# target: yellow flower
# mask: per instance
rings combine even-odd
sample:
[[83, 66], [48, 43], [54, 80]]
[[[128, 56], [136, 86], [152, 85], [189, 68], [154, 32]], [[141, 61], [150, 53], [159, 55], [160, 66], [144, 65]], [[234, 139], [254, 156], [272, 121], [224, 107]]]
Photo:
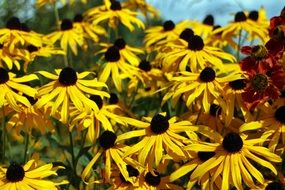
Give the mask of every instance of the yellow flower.
[[130, 131], [125, 133], [118, 136], [118, 141], [129, 139], [135, 137], [143, 137], [140, 141], [128, 149], [125, 154], [124, 157], [138, 153], [138, 162], [144, 165], [148, 164], [151, 168], [154, 163], [154, 166], [158, 166], [162, 159], [164, 155], [168, 154], [175, 160], [179, 160], [185, 156], [183, 148], [184, 146], [183, 142], [188, 139], [178, 133], [189, 131], [195, 131], [196, 127], [192, 126], [189, 121], [178, 121], [178, 117], [173, 117], [168, 120], [166, 117], [160, 114], [156, 114], [152, 118], [148, 117], [144, 118], [147, 122], [140, 121], [135, 119], [125, 118], [126, 122], [131, 125], [142, 129]]
[[158, 17], [159, 15], [159, 11], [152, 6], [144, 0], [127, 0], [129, 1], [125, 2], [123, 6], [125, 6], [127, 8], [131, 9], [138, 10], [143, 13], [144, 16], [147, 17], [148, 17], [149, 14], [152, 17]]
[[4, 45], [0, 44], [0, 63], [1, 67], [4, 67], [4, 64], [2, 63], [5, 63], [5, 66], [10, 70], [15, 66], [17, 70], [20, 70], [20, 60], [24, 59], [24, 55], [22, 51], [20, 49], [16, 48], [14, 48], [13, 52], [10, 52], [9, 48], [7, 43], [4, 47]]
[[239, 190], [243, 190], [243, 183], [251, 188], [256, 188], [255, 180], [262, 185], [264, 182], [264, 178], [262, 174], [252, 163], [253, 162], [267, 168], [277, 175], [277, 171], [271, 162], [281, 162], [282, 160], [279, 156], [271, 152], [267, 148], [256, 145], [265, 141], [261, 138], [253, 139], [249, 139], [246, 135], [233, 132], [228, 133], [223, 137], [219, 134], [208, 131], [203, 131], [216, 140], [213, 143], [203, 142], [191, 144], [185, 147], [185, 150], [197, 152], [201, 151], [206, 152], [215, 152], [215, 155], [197, 167], [190, 176], [190, 180], [198, 179], [199, 183], [208, 172], [213, 170], [212, 177], [209, 179], [211, 184], [219, 181], [219, 176], [223, 176], [219, 184], [219, 189], [228, 189], [232, 185]]
[[193, 30], [195, 34], [200, 36], [204, 39], [211, 33], [214, 27], [214, 19], [213, 15], [209, 14], [210, 15], [206, 15], [206, 16], [202, 22], [196, 21], [188, 21], [189, 23], [189, 25]]
[[0, 92], [1, 90], [0, 97], [0, 107], [4, 106], [7, 102], [14, 110], [19, 111], [21, 111], [20, 103], [25, 105], [26, 106], [30, 106], [30, 103], [27, 98], [20, 94], [18, 93], [20, 93], [25, 94], [32, 97], [35, 97], [37, 90], [27, 85], [23, 84], [20, 83], [24, 83], [29, 82], [37, 79], [39, 78], [37, 76], [33, 74], [24, 76], [17, 79], [15, 74], [6, 70], [2, 68], [0, 68]]
[[96, 7], [86, 12], [87, 17], [89, 17], [93, 24], [97, 24], [103, 21], [108, 20], [108, 24], [110, 27], [115, 29], [118, 26], [119, 22], [126, 26], [130, 31], [132, 31], [136, 28], [132, 25], [134, 24], [143, 29], [145, 27], [143, 22], [137, 18], [138, 14], [137, 12], [134, 12], [122, 7], [120, 2], [115, 0], [110, 1], [106, 0], [105, 2], [105, 6], [102, 6]]
[[38, 166], [36, 162], [34, 160], [30, 160], [23, 166], [20, 165], [14, 162], [12, 162], [8, 168], [2, 167], [0, 167], [0, 188], [3, 190], [29, 190], [33, 189], [48, 190], [56, 190], [58, 189], [57, 185], [67, 184], [68, 182], [64, 180], [65, 181], [58, 182], [54, 182], [48, 179], [43, 179], [50, 176], [57, 175], [56, 170], [60, 168], [56, 168], [51, 164], [46, 164], [42, 166]]
[[99, 149], [93, 158], [88, 164], [83, 171], [81, 175], [83, 181], [84, 179], [85, 183], [87, 183], [85, 180], [92, 169], [92, 168], [101, 156], [102, 157], [104, 158], [104, 165], [105, 163], [103, 178], [104, 182], [108, 182], [110, 181], [111, 173], [111, 167], [113, 163], [115, 163], [117, 167], [118, 167], [124, 178], [128, 181], [130, 177], [127, 170], [127, 166], [128, 164], [134, 166], [138, 164], [132, 159], [128, 157], [123, 159], [123, 156], [125, 152], [129, 147], [125, 145], [118, 143], [116, 142], [118, 142], [116, 134], [110, 131], [105, 131], [100, 135], [99, 139], [99, 143], [100, 147]]
[[99, 95], [103, 97], [109, 97], [109, 93], [95, 89], [95, 87], [107, 87], [105, 83], [98, 82], [96, 78], [91, 80], [83, 79], [88, 76], [92, 72], [87, 72], [77, 73], [73, 68], [67, 67], [63, 69], [55, 69], [56, 75], [45, 71], [39, 71], [38, 73], [48, 78], [53, 80], [53, 81], [41, 87], [38, 91], [38, 97], [39, 99], [36, 103], [36, 107], [40, 108], [49, 103], [55, 101], [51, 109], [51, 115], [55, 116], [60, 109], [60, 119], [63, 123], [67, 123], [68, 121], [71, 105], [73, 105], [79, 110], [83, 111], [85, 107], [90, 107], [96, 111], [100, 110], [99, 109], [96, 103], [88, 98], [86, 94], [95, 95]]
[[4, 28], [0, 29], [0, 44], [4, 45], [5, 47], [6, 43], [8, 47], [10, 52], [14, 52], [14, 50], [17, 46], [21, 46], [32, 45], [39, 47], [42, 46], [43, 41], [42, 39], [42, 35], [31, 31], [22, 23], [20, 21], [17, 17], [13, 17], [8, 20], [6, 24], [6, 28]]
[[60, 31], [56, 31], [45, 36], [44, 39], [54, 44], [55, 42], [59, 40], [60, 42], [60, 47], [66, 52], [68, 51], [68, 47], [70, 47], [72, 51], [76, 56], [78, 52], [77, 46], [84, 48], [85, 45], [86, 47], [86, 42], [83, 35], [83, 31], [82, 28], [76, 27], [73, 26], [73, 22], [69, 19], [63, 19], [61, 22], [61, 26]]

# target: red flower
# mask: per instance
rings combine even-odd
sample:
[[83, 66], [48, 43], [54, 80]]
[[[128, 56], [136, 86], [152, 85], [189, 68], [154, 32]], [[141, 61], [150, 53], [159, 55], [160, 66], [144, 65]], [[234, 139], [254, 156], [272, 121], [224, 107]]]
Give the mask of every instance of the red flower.
[[249, 109], [253, 109], [259, 104], [269, 100], [270, 99], [277, 99], [281, 94], [280, 90], [281, 91], [285, 84], [285, 73], [283, 70], [281, 65], [276, 64], [271, 68], [269, 68], [265, 70], [263, 69], [251, 70], [251, 72], [247, 72], [246, 74], [247, 78], [247, 86], [242, 94], [242, 97], [246, 106]]

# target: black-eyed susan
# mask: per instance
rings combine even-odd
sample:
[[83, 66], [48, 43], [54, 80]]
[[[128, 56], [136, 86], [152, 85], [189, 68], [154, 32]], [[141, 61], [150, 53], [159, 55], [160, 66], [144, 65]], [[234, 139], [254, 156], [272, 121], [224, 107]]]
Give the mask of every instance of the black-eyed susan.
[[86, 20], [82, 14], [76, 14], [73, 20], [73, 24], [74, 28], [78, 28], [78, 31], [83, 31], [84, 35], [85, 33], [84, 37], [87, 36], [87, 38], [92, 39], [95, 43], [99, 42], [99, 36], [106, 36], [107, 34], [106, 30], [102, 27], [98, 25], [91, 24], [88, 22]]
[[240, 11], [241, 12], [237, 12], [235, 15], [234, 21], [233, 21], [227, 25], [217, 29], [217, 32], [222, 32], [222, 37], [229, 35], [230, 35], [233, 37], [237, 37], [241, 38], [242, 32], [244, 31], [248, 33], [249, 37], [252, 37], [250, 38], [257, 36], [260, 40], [265, 41], [267, 38], [268, 40], [268, 32], [263, 30], [261, 30], [261, 26], [255, 22], [250, 19], [247, 19], [247, 17], [244, 12]]
[[44, 36], [44, 39], [49, 41], [54, 44], [56, 41], [60, 41], [60, 47], [66, 52], [68, 52], [68, 47], [70, 47], [72, 51], [76, 56], [78, 52], [78, 50], [77, 46], [84, 48], [85, 45], [86, 47], [86, 40], [84, 39], [83, 32], [82, 28], [76, 27], [73, 26], [73, 24], [72, 20], [68, 19], [64, 19], [61, 21], [60, 30], [61, 31], [56, 31]]
[[214, 27], [215, 20], [213, 15], [209, 14], [210, 15], [206, 15], [202, 22], [196, 21], [188, 21], [191, 28], [193, 28], [195, 34], [200, 36], [204, 39], [211, 33]]
[[112, 164], [115, 164], [119, 169], [124, 178], [124, 179], [128, 181], [131, 176], [129, 176], [127, 169], [127, 165], [131, 165], [133, 166], [137, 165], [137, 162], [129, 157], [127, 158], [123, 158], [123, 156], [125, 152], [129, 147], [123, 144], [119, 143], [118, 144], [117, 136], [114, 132], [108, 131], [104, 131], [100, 136], [98, 140], [99, 140], [99, 148], [96, 153], [92, 159], [88, 164], [83, 171], [81, 175], [82, 179], [86, 182], [86, 178], [87, 179], [91, 170], [92, 173], [92, 169], [94, 165], [99, 159], [101, 157], [103, 157], [105, 166], [104, 169], [103, 180], [106, 182], [110, 182]]
[[10, 52], [14, 52], [15, 48], [20, 46], [31, 45], [38, 46], [38, 47], [42, 46], [43, 41], [42, 39], [42, 35], [31, 31], [26, 31], [28, 30], [23, 23], [20, 22], [19, 18], [15, 17], [11, 17], [7, 22], [6, 24], [6, 28], [4, 28], [0, 29], [0, 44], [6, 45], [10, 48], [9, 49]]
[[220, 48], [210, 46], [206, 45], [201, 37], [197, 35], [193, 35], [188, 41], [181, 44], [172, 44], [172, 50], [164, 54], [164, 61], [170, 64], [173, 63], [178, 63], [179, 71], [185, 71], [188, 65], [193, 73], [206, 66], [213, 66], [223, 70], [223, 61], [226, 60], [229, 62], [234, 62], [236, 61], [235, 57], [228, 53], [224, 52]]
[[22, 95], [25, 94], [32, 97], [35, 97], [37, 90], [25, 84], [20, 84], [23, 83], [30, 82], [30, 81], [39, 79], [38, 78], [35, 74], [33, 74], [27, 75], [22, 77], [16, 78], [16, 74], [9, 72], [3, 68], [0, 68], [0, 92], [1, 90], [0, 99], [0, 107], [4, 106], [6, 103], [10, 105], [13, 109], [17, 111], [21, 111], [20, 103], [26, 106], [27, 106], [31, 105], [27, 98]]
[[166, 42], [179, 38], [180, 33], [186, 28], [187, 28], [187, 26], [184, 21], [177, 24], [175, 24], [172, 20], [168, 20], [164, 22], [162, 26], [155, 26], [145, 30], [146, 35], [145, 36], [144, 41], [146, 49], [149, 51], [151, 50], [159, 44], [159, 46], [163, 46]]
[[[144, 53], [143, 49], [139, 48], [133, 47], [127, 44], [125, 40], [122, 38], [117, 38], [113, 44], [113, 47], [114, 46], [118, 47], [120, 52], [120, 55], [123, 59], [124, 60], [130, 64], [136, 66], [138, 66], [140, 62], [140, 59], [138, 55], [142, 54]], [[107, 51], [107, 49], [111, 47], [112, 45], [112, 44], [105, 43], [101, 43], [98, 45], [102, 47], [102, 48], [97, 54], [103, 53]]]
[[113, 0], [110, 1], [108, 0], [105, 1], [105, 6], [96, 7], [86, 12], [86, 16], [89, 17], [93, 24], [97, 24], [102, 22], [108, 20], [108, 23], [109, 27], [113, 28], [117, 28], [119, 23], [121, 23], [125, 26], [131, 31], [135, 29], [134, 25], [135, 25], [140, 28], [144, 29], [144, 24], [141, 20], [137, 18], [138, 14], [139, 13], [135, 12], [123, 7], [119, 1]]
[[79, 110], [83, 111], [85, 107], [89, 107], [94, 110], [98, 111], [99, 109], [97, 105], [94, 101], [90, 100], [87, 95], [98, 95], [104, 97], [109, 97], [109, 95], [106, 91], [97, 90], [96, 87], [100, 88], [107, 87], [105, 83], [97, 81], [97, 78], [89, 80], [83, 79], [92, 73], [88, 72], [77, 73], [73, 68], [69, 67], [64, 68], [55, 70], [56, 74], [54, 74], [44, 71], [39, 71], [38, 73], [49, 79], [53, 80], [53, 81], [39, 88], [37, 97], [39, 98], [35, 106], [40, 108], [49, 103], [52, 102], [54, 103], [51, 109], [51, 115], [55, 115], [60, 109], [60, 119], [63, 123], [67, 123], [70, 115], [69, 115], [72, 105], [73, 105]]
[[59, 185], [65, 184], [69, 183], [68, 182], [64, 180], [59, 182], [55, 182], [49, 179], [44, 179], [53, 176], [57, 176], [56, 172], [59, 168], [58, 167], [54, 167], [53, 164], [47, 164], [40, 166], [34, 161], [36, 160], [30, 160], [23, 166], [14, 162], [13, 162], [7, 167], [0, 167], [0, 188], [4, 190], [29, 190], [33, 189], [50, 190], [57, 190]]
[[0, 47], [0, 65], [1, 67], [5, 67], [9, 69], [10, 70], [15, 66], [17, 70], [20, 70], [21, 65], [20, 64], [20, 60], [24, 59], [24, 57], [25, 57], [23, 53], [20, 49], [16, 48], [12, 51], [14, 52], [10, 52], [9, 48], [6, 44], [5, 46], [1, 44]]
[[114, 104], [109, 105], [105, 103], [101, 97], [102, 96], [96, 95], [92, 95], [88, 98], [93, 101], [98, 105], [99, 111], [94, 110], [87, 107], [85, 111], [83, 112], [79, 110], [75, 110], [75, 111], [71, 113], [71, 116], [76, 116], [72, 119], [71, 126], [73, 127], [78, 124], [79, 124], [78, 129], [82, 130], [86, 128], [88, 129], [87, 135], [90, 141], [95, 141], [98, 137], [100, 133], [101, 125], [105, 131], [106, 130], [114, 132], [116, 128], [114, 126], [116, 123], [122, 125], [126, 125], [119, 115], [115, 114], [114, 112], [121, 108], [118, 105]]
[[230, 81], [233, 81], [240, 78], [240, 74], [233, 72], [228, 74], [219, 72], [211, 67], [205, 67], [205, 68], [196, 73], [192, 72], [183, 71], [180, 76], [175, 76], [170, 79], [170, 85], [171, 85], [169, 89], [163, 98], [162, 103], [163, 104], [172, 97], [173, 102], [175, 106], [178, 100], [182, 96], [186, 103], [187, 107], [191, 108], [190, 107], [193, 103], [198, 101], [201, 104], [204, 111], [209, 112], [210, 106], [215, 100], [219, 102], [219, 104], [223, 104], [223, 101], [220, 96], [223, 90], [223, 84]]
[[52, 47], [54, 46], [46, 45], [41, 47], [37, 47], [32, 45], [28, 45], [24, 50], [25, 57], [25, 62], [23, 66], [24, 71], [27, 72], [28, 67], [30, 63], [34, 61], [37, 57], [50, 57], [54, 55], [65, 55], [65, 53], [63, 50], [56, 48]]
[[276, 151], [276, 148], [280, 148], [282, 150], [284, 149], [285, 141], [285, 121], [284, 119], [285, 107], [281, 99], [276, 100], [271, 106], [268, 102], [265, 103], [261, 106], [258, 108], [261, 110], [260, 117], [255, 123], [255, 121], [244, 124], [240, 130], [241, 131], [257, 130], [261, 129], [261, 131], [263, 134], [261, 138], [265, 139], [269, 142], [268, 146], [269, 150], [273, 152]]
[[121, 55], [120, 50], [117, 46], [110, 46], [106, 51], [104, 55], [105, 62], [99, 76], [99, 81], [106, 82], [107, 82], [109, 78], [111, 78], [113, 83], [118, 91], [121, 92], [122, 90], [122, 80], [125, 78], [129, 78], [136, 73], [138, 69], [134, 66], [129, 64], [125, 61]]
[[189, 145], [185, 147], [185, 150], [193, 151], [197, 152], [201, 151], [206, 152], [215, 152], [215, 155], [197, 167], [190, 176], [190, 180], [197, 179], [200, 183], [201, 180], [209, 171], [214, 170], [213, 174], [211, 178], [209, 178], [210, 184], [213, 184], [221, 175], [222, 179], [219, 184], [219, 189], [229, 189], [230, 186], [233, 186], [239, 190], [243, 190], [243, 181], [246, 186], [252, 188], [256, 188], [256, 182], [263, 184], [264, 180], [263, 174], [253, 165], [253, 161], [254, 162], [263, 167], [267, 168], [277, 175], [277, 171], [271, 162], [281, 162], [282, 160], [279, 156], [271, 152], [267, 148], [257, 145], [265, 141], [261, 138], [253, 139], [248, 139], [248, 135], [241, 134], [234, 132], [229, 132], [223, 137], [216, 133], [214, 135], [213, 132], [207, 131], [203, 131], [210, 136], [215, 136], [215, 142], [211, 143], [206, 142], [194, 143]]
[[157, 114], [152, 117], [148, 117], [144, 118], [146, 122], [133, 119], [129, 118], [125, 118], [126, 122], [131, 125], [142, 129], [127, 132], [118, 136], [118, 141], [129, 139], [135, 137], [142, 137], [142, 139], [136, 144], [129, 148], [126, 152], [124, 156], [128, 156], [137, 153], [138, 155], [138, 160], [142, 165], [146, 165], [146, 164], [150, 167], [157, 166], [159, 165], [164, 155], [168, 154], [175, 160], [179, 160], [185, 156], [183, 148], [184, 142], [187, 138], [178, 133], [180, 133], [187, 131], [195, 131], [197, 128], [188, 121], [179, 121], [177, 117], [173, 117], [168, 120], [167, 117], [161, 114]]
[[45, 134], [47, 131], [51, 131], [53, 130], [53, 126], [49, 116], [50, 109], [48, 107], [42, 108], [44, 109], [39, 109], [34, 106], [37, 100], [36, 99], [32, 97], [27, 96], [25, 97], [29, 100], [30, 104], [29, 106], [21, 106], [21, 111], [19, 112], [14, 112], [9, 114], [9, 118], [7, 124], [7, 129], [15, 128], [18, 135], [20, 135], [20, 132], [23, 131], [31, 135], [32, 129], [40, 130], [41, 134]]

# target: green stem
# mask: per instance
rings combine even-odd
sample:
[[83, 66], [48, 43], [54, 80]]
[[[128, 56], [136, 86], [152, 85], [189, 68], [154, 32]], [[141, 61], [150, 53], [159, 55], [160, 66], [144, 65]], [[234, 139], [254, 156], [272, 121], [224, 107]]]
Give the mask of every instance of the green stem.
[[29, 136], [28, 132], [26, 132], [25, 137], [25, 142], [24, 157], [24, 163], [26, 163], [28, 155], [29, 140]]
[[69, 137], [70, 143], [70, 147], [72, 159], [72, 165], [74, 172], [75, 174], [76, 172], [76, 166], [75, 159], [74, 150], [74, 146], [73, 141], [72, 132], [69, 131]]
[[238, 38], [238, 42], [237, 55], [237, 62], [241, 61], [240, 60], [240, 52], [241, 42], [241, 38], [242, 30], [240, 30], [239, 33]]
[[78, 153], [76, 157], [75, 158], [75, 164], [76, 166], [79, 160], [81, 155], [81, 151], [83, 150], [85, 144], [87, 133], [89, 131], [86, 130], [84, 131], [83, 131], [81, 135], [82, 135], [82, 139], [80, 148]]
[[54, 11], [56, 22], [57, 29], [60, 30], [60, 23], [59, 14], [58, 10], [56, 6], [56, 1], [54, 4]]

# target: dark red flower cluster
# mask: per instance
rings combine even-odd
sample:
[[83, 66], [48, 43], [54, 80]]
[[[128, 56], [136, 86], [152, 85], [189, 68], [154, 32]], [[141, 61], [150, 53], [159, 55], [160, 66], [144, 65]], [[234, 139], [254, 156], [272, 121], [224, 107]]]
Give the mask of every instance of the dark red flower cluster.
[[280, 16], [273, 17], [270, 21], [269, 32], [270, 40], [264, 45], [259, 45], [251, 47], [250, 46], [246, 46], [241, 49], [242, 53], [249, 55], [242, 60], [241, 60], [240, 64], [242, 71], [244, 71], [247, 83], [247, 86], [242, 94], [242, 97], [246, 106], [250, 109], [255, 108], [258, 104], [262, 103], [271, 99], [276, 99], [280, 96], [285, 84], [284, 60], [285, 40], [285, 7], [281, 12]]

